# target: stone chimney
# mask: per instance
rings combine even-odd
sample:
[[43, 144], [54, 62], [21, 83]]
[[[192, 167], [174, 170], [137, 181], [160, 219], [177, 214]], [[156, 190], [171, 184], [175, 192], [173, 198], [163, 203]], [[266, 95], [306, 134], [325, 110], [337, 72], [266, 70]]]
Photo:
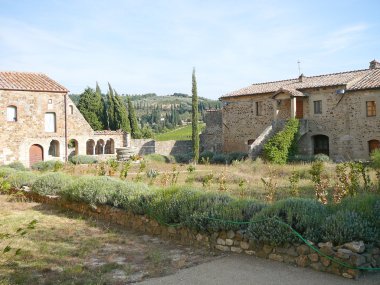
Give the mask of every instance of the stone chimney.
[[299, 82], [303, 82], [303, 81], [305, 77], [303, 73], [299, 76], [298, 80], [299, 78]]
[[369, 69], [376, 69], [380, 68], [380, 62], [379, 62], [374, 59], [374, 60], [370, 62]]

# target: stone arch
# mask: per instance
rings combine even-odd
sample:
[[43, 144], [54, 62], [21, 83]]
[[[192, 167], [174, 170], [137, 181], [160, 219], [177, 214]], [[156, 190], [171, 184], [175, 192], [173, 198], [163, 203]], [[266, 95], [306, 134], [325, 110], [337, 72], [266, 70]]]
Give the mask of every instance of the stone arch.
[[99, 155], [104, 154], [104, 150], [105, 144], [103, 139], [99, 139], [96, 144], [95, 150], [95, 154]]
[[370, 140], [368, 142], [368, 146], [369, 154], [371, 154], [374, 150], [379, 149], [380, 149], [380, 141], [375, 139]]
[[114, 140], [112, 139], [110, 139], [106, 141], [105, 148], [105, 154], [114, 154], [115, 152]]
[[52, 140], [50, 143], [49, 149], [48, 152], [49, 155], [55, 157], [59, 157], [60, 155], [60, 146], [59, 141], [55, 140]]
[[95, 141], [91, 139], [89, 139], [86, 143], [86, 154], [89, 155], [95, 155]]
[[78, 149], [79, 145], [77, 140], [75, 139], [70, 139], [68, 143], [68, 156], [71, 157], [75, 155], [78, 155]]
[[36, 163], [44, 160], [43, 149], [43, 148], [41, 145], [37, 144], [33, 144], [29, 149], [29, 162], [30, 166], [31, 166]]
[[329, 150], [329, 137], [325, 135], [315, 135], [312, 137], [313, 145], [313, 154], [324, 154], [329, 156], [330, 151]]

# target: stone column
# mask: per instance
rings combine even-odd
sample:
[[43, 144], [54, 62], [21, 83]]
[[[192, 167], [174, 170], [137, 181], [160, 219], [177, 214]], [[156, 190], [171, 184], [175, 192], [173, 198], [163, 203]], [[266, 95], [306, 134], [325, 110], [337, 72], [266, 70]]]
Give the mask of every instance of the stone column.
[[296, 98], [295, 96], [291, 96], [290, 98], [291, 104], [291, 117], [292, 119], [296, 117]]

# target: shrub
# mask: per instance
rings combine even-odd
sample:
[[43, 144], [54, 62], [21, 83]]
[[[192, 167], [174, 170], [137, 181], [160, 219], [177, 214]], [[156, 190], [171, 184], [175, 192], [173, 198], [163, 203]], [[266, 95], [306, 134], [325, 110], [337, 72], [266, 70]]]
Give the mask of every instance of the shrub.
[[67, 185], [69, 185], [72, 180], [71, 177], [65, 174], [61, 173], [47, 173], [37, 178], [35, 181], [32, 185], [32, 191], [41, 195], [56, 195], [61, 194], [61, 193]]
[[24, 186], [32, 186], [32, 185], [37, 178], [37, 176], [35, 173], [28, 171], [18, 171], [13, 173], [8, 176], [7, 180], [10, 184], [12, 188], [19, 189], [20, 189]]
[[31, 168], [34, 170], [37, 170], [42, 172], [47, 171], [57, 171], [61, 169], [64, 165], [61, 161], [54, 160], [51, 160], [47, 161], [41, 161], [34, 164], [33, 164]]
[[204, 151], [200, 154], [199, 159], [200, 163], [201, 162], [203, 158], [203, 161], [211, 161], [214, 155], [214, 152], [210, 151]]
[[355, 212], [347, 210], [342, 210], [332, 215], [327, 217], [325, 222], [323, 223], [322, 230], [323, 239], [326, 241], [330, 241], [337, 245], [343, 244], [347, 242], [362, 240], [366, 242], [372, 242], [378, 240], [378, 231], [372, 223], [362, 217], [362, 216]]
[[186, 153], [184, 154], [178, 154], [174, 156], [176, 162], [179, 163], [190, 163], [188, 162], [192, 161], [193, 157], [194, 157], [192, 153]]
[[8, 165], [7, 166], [16, 170], [20, 171], [24, 171], [28, 170], [21, 162], [17, 161], [13, 162]]
[[68, 160], [74, 164], [93, 164], [98, 162], [97, 158], [93, 156], [87, 155], [75, 155], [71, 157]]
[[233, 153], [229, 153], [228, 156], [227, 161], [228, 163], [232, 163], [234, 161], [240, 161], [245, 160], [248, 156], [249, 155], [245, 152], [231, 152]]
[[329, 162], [330, 160], [329, 156], [325, 154], [319, 153], [321, 154], [318, 154], [314, 155], [313, 160], [314, 161]]
[[229, 160], [228, 155], [221, 153], [216, 153], [215, 155], [214, 153], [213, 159], [212, 157], [211, 163], [218, 164], [224, 164], [228, 163]]
[[251, 238], [258, 241], [268, 242], [275, 245], [283, 244], [289, 242], [296, 242], [300, 239], [293, 234], [292, 234], [289, 228], [278, 223], [275, 219], [282, 221], [289, 225], [306, 238], [313, 241], [317, 241], [320, 240], [320, 226], [327, 214], [326, 208], [315, 200], [296, 198], [289, 198], [291, 199], [282, 200], [264, 209], [252, 218], [252, 222], [248, 228], [248, 232]]
[[16, 170], [7, 166], [1, 166], [0, 169], [0, 178], [6, 178], [13, 173], [17, 171]]
[[160, 154], [151, 154], [144, 156], [144, 159], [157, 162], [166, 163], [170, 163], [171, 161], [170, 157], [165, 156]]
[[268, 140], [268, 141], [264, 146], [264, 155], [267, 160], [274, 163], [281, 164], [285, 164], [290, 156], [294, 155], [295, 153], [294, 147], [296, 138], [298, 131], [299, 125], [299, 121], [296, 119], [290, 119], [287, 123], [282, 131], [278, 132], [275, 136]]
[[314, 156], [306, 155], [294, 154], [296, 155], [292, 155], [288, 157], [288, 162], [310, 162], [314, 161]]

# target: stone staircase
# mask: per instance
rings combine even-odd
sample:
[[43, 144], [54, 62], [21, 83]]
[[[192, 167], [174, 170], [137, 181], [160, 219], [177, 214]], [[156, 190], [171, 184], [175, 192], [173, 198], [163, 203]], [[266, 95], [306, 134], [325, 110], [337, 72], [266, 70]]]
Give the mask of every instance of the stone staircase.
[[[267, 141], [277, 133], [282, 130], [285, 127], [287, 120], [275, 120], [277, 121], [272, 121], [272, 124], [267, 127], [259, 136], [250, 146], [249, 153], [249, 157], [253, 158], [251, 159], [256, 159], [262, 152], [264, 146]], [[299, 137], [300, 137], [307, 133], [309, 128], [308, 127], [308, 120], [302, 119], [300, 119]]]

